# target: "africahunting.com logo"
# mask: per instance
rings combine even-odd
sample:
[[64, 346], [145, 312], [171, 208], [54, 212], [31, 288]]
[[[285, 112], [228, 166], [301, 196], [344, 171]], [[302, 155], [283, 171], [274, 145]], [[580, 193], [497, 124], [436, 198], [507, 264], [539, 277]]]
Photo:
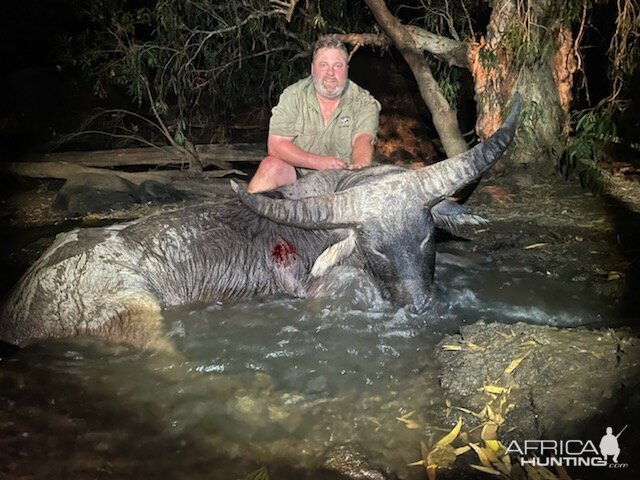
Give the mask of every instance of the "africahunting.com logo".
[[576, 467], [594, 467], [627, 468], [629, 463], [619, 463], [618, 459], [621, 452], [618, 439], [627, 427], [627, 424], [614, 436], [612, 427], [607, 427], [606, 432], [600, 440], [597, 447], [592, 440], [526, 440], [522, 442], [513, 441], [508, 445], [506, 453], [515, 455], [519, 457], [519, 461], [522, 466], [528, 465], [548, 467], [553, 466]]

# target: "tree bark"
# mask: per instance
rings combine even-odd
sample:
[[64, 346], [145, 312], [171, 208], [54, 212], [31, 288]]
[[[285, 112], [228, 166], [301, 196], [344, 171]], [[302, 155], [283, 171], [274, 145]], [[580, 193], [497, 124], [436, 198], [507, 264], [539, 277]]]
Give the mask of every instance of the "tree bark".
[[[526, 20], [522, 12], [518, 12], [518, 4], [513, 0], [495, 0], [485, 37], [468, 45], [468, 64], [474, 79], [478, 115], [475, 129], [481, 138], [487, 138], [499, 127], [509, 101], [517, 89], [525, 100], [520, 122], [518, 141], [509, 158], [511, 163], [542, 164], [549, 166], [549, 159], [556, 156], [557, 148], [563, 144], [563, 135], [566, 131], [572, 73], [567, 73], [572, 67], [570, 56], [575, 54], [567, 44], [570, 34], [565, 27], [553, 24], [557, 20], [548, 15], [550, 4], [542, 0], [532, 3]], [[513, 46], [514, 38], [506, 39], [505, 34], [519, 23], [527, 37], [519, 39], [522, 43], [518, 48], [535, 47], [539, 52], [534, 61], [525, 61], [517, 57], [518, 49]], [[562, 37], [548, 32], [557, 32], [562, 29]]]
[[416, 79], [422, 97], [431, 113], [434, 124], [446, 153], [450, 157], [468, 150], [468, 146], [461, 133], [455, 112], [448, 103], [432, 73], [421, 49], [416, 46], [410, 30], [399, 22], [387, 8], [384, 0], [364, 0], [374, 16], [376, 21], [391, 39], [409, 65]]

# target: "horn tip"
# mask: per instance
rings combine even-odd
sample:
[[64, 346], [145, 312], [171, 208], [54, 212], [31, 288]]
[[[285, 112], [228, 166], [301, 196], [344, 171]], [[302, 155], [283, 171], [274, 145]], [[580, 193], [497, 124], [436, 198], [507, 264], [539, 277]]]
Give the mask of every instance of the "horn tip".
[[231, 179], [230, 182], [230, 186], [233, 192], [237, 194], [240, 193], [240, 186], [235, 180]]

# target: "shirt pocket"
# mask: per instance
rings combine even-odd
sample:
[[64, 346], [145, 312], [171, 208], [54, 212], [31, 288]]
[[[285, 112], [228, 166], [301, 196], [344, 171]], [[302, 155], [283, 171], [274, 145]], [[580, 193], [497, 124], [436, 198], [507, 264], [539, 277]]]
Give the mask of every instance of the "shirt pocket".
[[297, 146], [303, 150], [317, 154], [325, 154], [320, 149], [320, 140], [322, 133], [317, 126], [308, 124], [303, 124], [299, 126], [298, 133], [294, 141]]

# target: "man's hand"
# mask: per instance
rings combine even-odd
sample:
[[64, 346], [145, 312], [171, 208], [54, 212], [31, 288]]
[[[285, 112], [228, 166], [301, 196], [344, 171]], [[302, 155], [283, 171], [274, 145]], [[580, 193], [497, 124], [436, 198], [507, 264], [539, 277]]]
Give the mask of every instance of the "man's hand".
[[338, 169], [343, 169], [347, 168], [347, 164], [342, 160], [340, 158], [328, 156], [323, 156], [318, 163], [316, 168], [319, 170]]

